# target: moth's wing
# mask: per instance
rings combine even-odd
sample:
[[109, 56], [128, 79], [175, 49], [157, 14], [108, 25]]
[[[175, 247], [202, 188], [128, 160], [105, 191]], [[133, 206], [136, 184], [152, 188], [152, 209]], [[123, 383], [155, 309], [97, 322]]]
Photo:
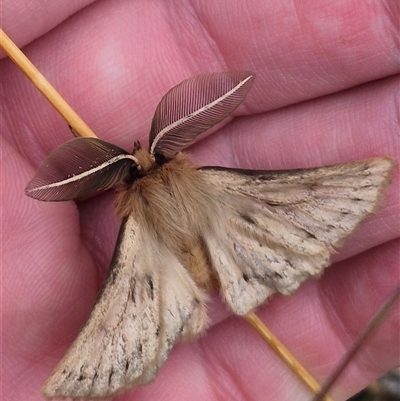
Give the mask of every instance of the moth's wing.
[[134, 157], [115, 145], [96, 138], [75, 138], [65, 143], [52, 151], [39, 168], [32, 180], [28, 184], [24, 192], [30, 197], [45, 201], [62, 201], [84, 197], [110, 188], [123, 180], [136, 165], [136, 161]]
[[199, 75], [184, 81], [167, 92], [159, 103], [154, 115], [149, 137], [150, 145], [150, 150], [152, 154], [158, 153], [170, 158], [194, 142], [197, 136], [206, 131], [227, 117], [241, 104], [252, 85], [254, 78], [254, 74], [246, 71], [238, 71], [236, 72], [220, 72]]
[[210, 254], [211, 264], [219, 276], [222, 295], [234, 313], [243, 315], [264, 302], [268, 296], [276, 292], [289, 294], [296, 290], [301, 282], [311, 276], [318, 276], [330, 262], [330, 255], [357, 226], [367, 216], [375, 211], [390, 180], [390, 174], [395, 162], [388, 158], [375, 158], [357, 162], [314, 169], [287, 171], [245, 171], [216, 168], [204, 168], [200, 170], [205, 177], [221, 189], [220, 200], [224, 205], [215, 235], [205, 235], [205, 240]]
[[43, 390], [44, 395], [49, 398], [67, 397], [76, 398], [107, 398], [133, 386], [146, 383], [153, 379], [173, 346], [180, 336], [191, 337], [198, 335], [204, 330], [207, 323], [203, 294], [196, 286], [187, 272], [176, 259], [166, 250], [160, 249], [151, 237], [136, 222], [130, 215], [123, 222], [109, 273], [90, 316], [77, 338], [45, 384]]

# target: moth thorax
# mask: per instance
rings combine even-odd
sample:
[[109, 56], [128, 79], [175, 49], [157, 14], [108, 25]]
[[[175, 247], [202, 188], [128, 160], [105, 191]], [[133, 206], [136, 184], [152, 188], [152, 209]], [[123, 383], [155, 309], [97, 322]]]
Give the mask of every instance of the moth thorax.
[[155, 160], [154, 156], [151, 155], [148, 149], [144, 148], [140, 148], [136, 150], [135, 150], [133, 154], [133, 155], [138, 161], [140, 168], [141, 172], [146, 172], [150, 170], [154, 165], [155, 164]]

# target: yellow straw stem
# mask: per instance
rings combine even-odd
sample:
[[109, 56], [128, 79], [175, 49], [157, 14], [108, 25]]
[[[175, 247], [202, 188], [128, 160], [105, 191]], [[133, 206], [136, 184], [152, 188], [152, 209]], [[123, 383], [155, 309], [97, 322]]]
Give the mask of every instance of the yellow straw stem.
[[22, 71], [28, 78], [62, 116], [79, 136], [86, 137], [97, 137], [94, 133], [88, 126], [68, 104], [47, 80], [5, 33], [0, 27], [0, 46], [4, 51]]
[[[321, 389], [321, 387], [317, 381], [313, 377], [296, 359], [282, 343], [266, 326], [262, 321], [254, 312], [251, 312], [244, 317], [247, 321], [257, 332], [272, 349], [300, 379], [314, 394], [318, 394]], [[333, 401], [333, 399], [327, 395], [323, 399], [323, 401]]]

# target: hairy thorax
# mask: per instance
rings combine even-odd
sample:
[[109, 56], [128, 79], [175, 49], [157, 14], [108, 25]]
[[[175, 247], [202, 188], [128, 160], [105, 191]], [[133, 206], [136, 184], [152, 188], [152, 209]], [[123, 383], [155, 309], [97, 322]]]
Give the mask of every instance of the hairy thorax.
[[134, 154], [145, 168], [142, 175], [118, 189], [117, 193], [116, 208], [118, 215], [122, 218], [132, 214], [143, 229], [155, 236], [155, 243], [162, 244], [175, 255], [191, 274], [194, 279], [201, 287], [209, 289], [215, 285], [215, 278], [210, 267], [209, 257], [203, 241], [203, 236], [212, 230], [218, 215], [217, 204], [213, 199], [210, 183], [205, 181], [198, 169], [185, 155], [179, 154], [172, 159], [160, 164], [154, 161], [149, 163], [149, 155], [147, 149], [141, 149]]

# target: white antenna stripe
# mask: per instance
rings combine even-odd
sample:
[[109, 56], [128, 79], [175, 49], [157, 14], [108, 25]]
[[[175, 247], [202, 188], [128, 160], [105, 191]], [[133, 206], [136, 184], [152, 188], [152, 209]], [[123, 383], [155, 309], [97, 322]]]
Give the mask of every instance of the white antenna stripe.
[[70, 183], [75, 182], [92, 174], [112, 164], [124, 159], [130, 159], [139, 165], [138, 159], [132, 155], [128, 155], [122, 154], [124, 155], [119, 155], [107, 161], [96, 167], [77, 175], [73, 175], [73, 176], [62, 181], [56, 182], [51, 184], [47, 184], [39, 187], [37, 187], [27, 192], [34, 192], [51, 188], [56, 188], [64, 185]]

